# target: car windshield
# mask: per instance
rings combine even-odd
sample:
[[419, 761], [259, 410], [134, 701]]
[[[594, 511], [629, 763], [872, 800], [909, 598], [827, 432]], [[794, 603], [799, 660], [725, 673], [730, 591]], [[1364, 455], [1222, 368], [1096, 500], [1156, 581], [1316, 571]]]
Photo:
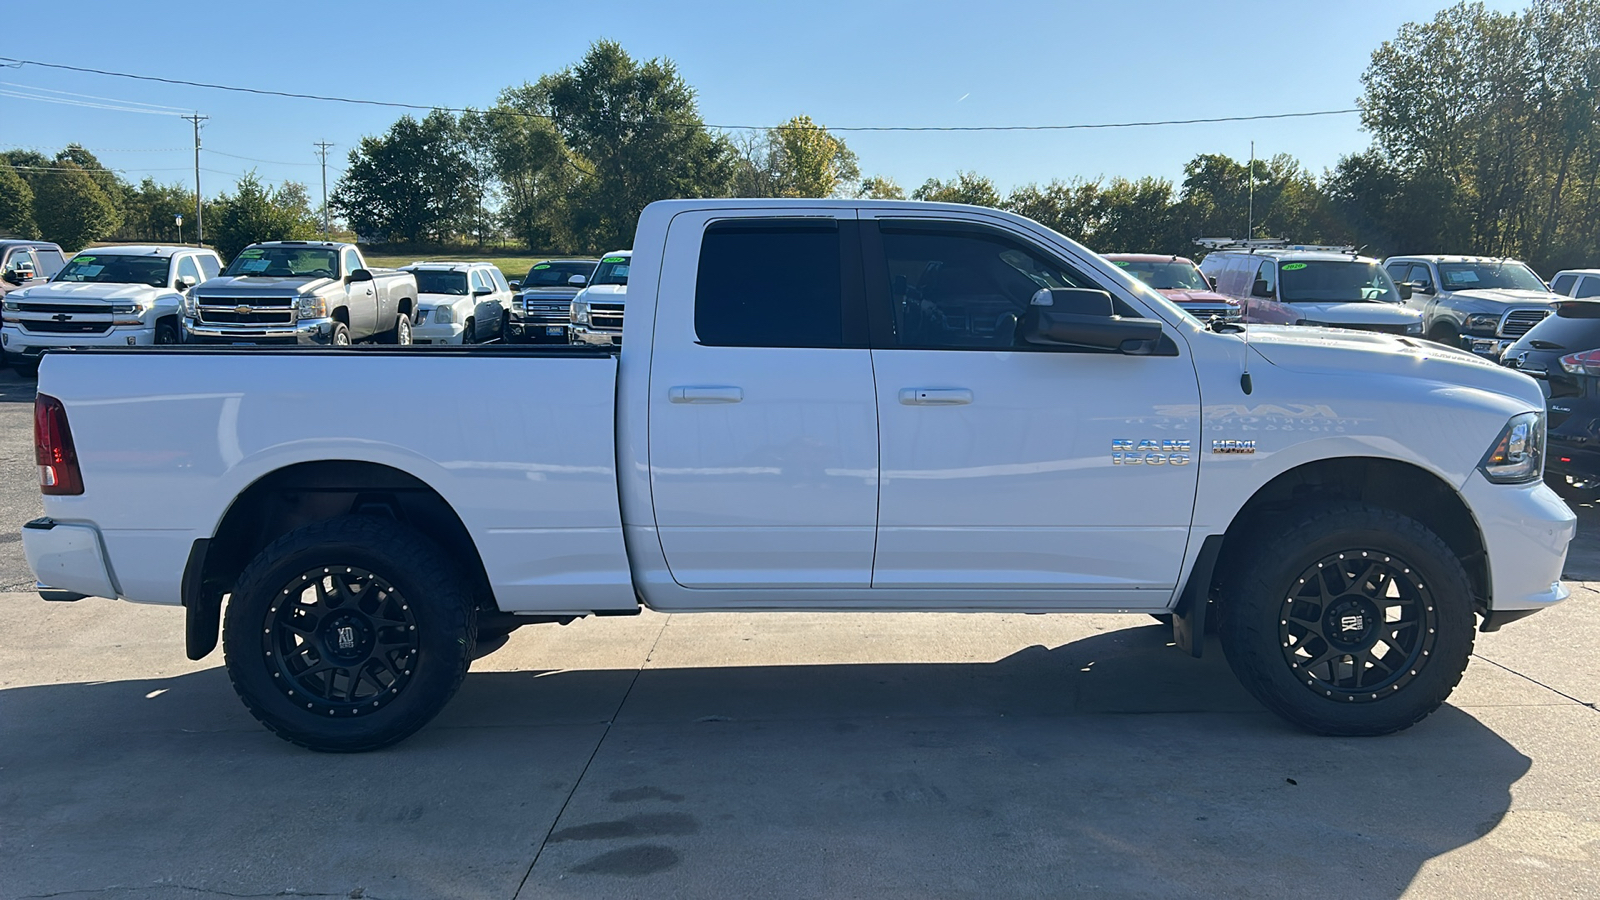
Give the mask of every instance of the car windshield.
[[589, 276], [594, 272], [595, 262], [548, 262], [534, 265], [522, 283], [522, 288], [531, 288], [567, 286], [570, 278], [575, 275]]
[[1482, 289], [1506, 289], [1545, 292], [1549, 289], [1540, 278], [1523, 263], [1514, 261], [1490, 261], [1469, 263], [1438, 263], [1439, 274], [1444, 290], [1451, 291]]
[[300, 276], [335, 277], [338, 270], [336, 251], [329, 249], [279, 246], [247, 248], [234, 258], [222, 275], [227, 276], [264, 277], [296, 277]]
[[466, 295], [468, 291], [467, 275], [463, 272], [435, 270], [413, 270], [419, 293], [426, 294]]
[[1359, 261], [1312, 260], [1303, 262], [1291, 261], [1279, 265], [1279, 299], [1286, 302], [1353, 302], [1364, 301], [1399, 302], [1399, 295], [1388, 275], [1375, 262]]
[[1153, 288], [1160, 290], [1205, 291], [1211, 288], [1194, 264], [1180, 261], [1158, 261], [1154, 262], [1117, 260], [1112, 263]]
[[596, 285], [627, 285], [630, 267], [630, 257], [620, 256], [610, 256], [602, 259], [590, 283]]
[[111, 255], [80, 255], [72, 259], [52, 280], [60, 282], [83, 282], [140, 284], [163, 287], [169, 283], [170, 258]]

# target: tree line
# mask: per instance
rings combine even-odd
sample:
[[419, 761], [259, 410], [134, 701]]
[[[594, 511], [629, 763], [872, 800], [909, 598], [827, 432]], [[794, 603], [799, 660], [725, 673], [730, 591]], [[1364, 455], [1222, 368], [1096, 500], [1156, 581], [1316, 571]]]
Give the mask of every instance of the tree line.
[[[1522, 257], [1544, 271], [1600, 261], [1600, 0], [1534, 0], [1521, 12], [1500, 13], [1475, 2], [1460, 2], [1425, 22], [1407, 24], [1373, 52], [1357, 103], [1372, 144], [1318, 174], [1286, 154], [1248, 162], [1220, 153], [1199, 153], [1185, 165], [1182, 179], [1070, 177], [1003, 190], [976, 170], [928, 180], [909, 192], [910, 199], [975, 203], [1031, 217], [1102, 252], [1190, 253], [1195, 237], [1251, 234], [1363, 247], [1370, 254], [1449, 252]], [[628, 246], [641, 208], [657, 198], [718, 196], [906, 198], [907, 192], [889, 178], [862, 175], [858, 159], [843, 140], [803, 114], [763, 132], [730, 135], [705, 126], [694, 91], [668, 59], [636, 60], [615, 42], [599, 41], [575, 65], [502, 92], [490, 108], [401, 117], [385, 132], [359, 141], [329, 205], [363, 240], [415, 244], [486, 243], [507, 237], [534, 251], [600, 251]], [[182, 185], [125, 184], [79, 147], [54, 156], [11, 150], [0, 164], [0, 230], [70, 236], [64, 243], [117, 237], [170, 238], [171, 214], [194, 204]], [[208, 234], [226, 252], [248, 237], [301, 237], [316, 233], [316, 219], [302, 184], [262, 185], [252, 174], [207, 207]]]

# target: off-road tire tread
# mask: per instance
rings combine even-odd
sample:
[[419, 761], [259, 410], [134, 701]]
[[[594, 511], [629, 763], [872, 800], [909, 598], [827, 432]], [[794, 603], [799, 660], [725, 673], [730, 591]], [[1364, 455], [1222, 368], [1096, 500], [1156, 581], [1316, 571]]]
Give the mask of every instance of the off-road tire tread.
[[[1475, 627], [1470, 579], [1454, 553], [1442, 539], [1421, 523], [1397, 511], [1355, 502], [1319, 506], [1274, 518], [1247, 537], [1252, 550], [1247, 557], [1240, 556], [1220, 583], [1219, 634], [1228, 663], [1244, 687], [1269, 709], [1298, 726], [1314, 733], [1333, 736], [1374, 736], [1399, 732], [1421, 721], [1442, 705], [1461, 679], [1472, 652]], [[1433, 559], [1409, 559], [1414, 566], [1440, 570], [1427, 578], [1439, 617], [1437, 639], [1426, 670], [1392, 698], [1348, 706], [1327, 702], [1297, 682], [1268, 677], [1286, 671], [1276, 627], [1266, 634], [1260, 624], [1276, 623], [1285, 584], [1315, 560], [1306, 558], [1306, 545], [1341, 531], [1380, 531], [1414, 543]], [[1359, 723], [1329, 713], [1336, 709], [1362, 710], [1401, 714]], [[1404, 697], [1412, 698], [1409, 707], [1391, 703]], [[1271, 611], [1263, 615], [1259, 605], [1267, 604]]]
[[[270, 573], [280, 562], [292, 555], [330, 545], [357, 545], [393, 558], [398, 568], [411, 568], [402, 576], [395, 571], [376, 573], [392, 582], [399, 576], [421, 584], [421, 596], [406, 595], [413, 605], [429, 604], [446, 617], [448, 631], [457, 635], [462, 648], [456, 658], [442, 661], [450, 667], [444, 689], [412, 714], [391, 724], [380, 732], [351, 738], [325, 735], [286, 725], [259, 704], [233, 664], [226, 666], [232, 686], [256, 720], [280, 738], [303, 748], [326, 752], [364, 752], [395, 744], [422, 728], [449, 702], [463, 682], [475, 652], [476, 606], [467, 580], [437, 544], [407, 524], [375, 515], [347, 515], [303, 526], [274, 540], [245, 567], [235, 584], [223, 626], [224, 653], [229, 662], [236, 651], [229, 636], [240, 629], [247, 646], [245, 664], [259, 664], [254, 648], [258, 640], [259, 612], [252, 616], [248, 599], [253, 592], [265, 591], [269, 595], [283, 587]], [[412, 684], [411, 691], [424, 686]]]

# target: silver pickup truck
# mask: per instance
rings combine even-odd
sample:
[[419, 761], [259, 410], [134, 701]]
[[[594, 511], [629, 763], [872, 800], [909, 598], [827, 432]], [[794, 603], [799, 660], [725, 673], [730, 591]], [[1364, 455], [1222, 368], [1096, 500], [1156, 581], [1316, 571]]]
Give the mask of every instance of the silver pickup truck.
[[370, 269], [355, 245], [332, 242], [279, 241], [253, 244], [241, 251], [219, 277], [206, 282], [191, 291], [184, 313], [187, 342], [223, 344], [302, 344], [342, 346], [374, 337], [384, 343], [410, 344], [418, 294], [415, 278], [407, 271]]

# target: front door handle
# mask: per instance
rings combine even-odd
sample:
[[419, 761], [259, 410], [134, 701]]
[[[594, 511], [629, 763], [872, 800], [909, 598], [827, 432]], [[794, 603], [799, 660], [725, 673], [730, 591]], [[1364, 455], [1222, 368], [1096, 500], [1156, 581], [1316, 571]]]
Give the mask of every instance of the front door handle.
[[946, 406], [971, 404], [973, 398], [971, 390], [948, 388], [944, 389], [922, 388], [906, 388], [899, 391], [899, 402], [904, 405]]
[[742, 389], [735, 386], [676, 386], [669, 389], [669, 400], [673, 403], [703, 404], [722, 403], [738, 403], [743, 399]]

